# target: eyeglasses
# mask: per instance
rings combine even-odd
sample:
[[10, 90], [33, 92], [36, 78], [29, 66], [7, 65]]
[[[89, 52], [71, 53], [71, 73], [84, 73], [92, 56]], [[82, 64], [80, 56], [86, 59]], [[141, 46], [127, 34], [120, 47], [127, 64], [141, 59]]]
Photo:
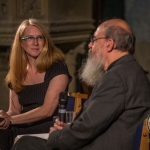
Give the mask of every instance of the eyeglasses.
[[40, 35], [36, 37], [30, 36], [26, 36], [21, 39], [24, 40], [28, 42], [34, 42], [35, 40], [39, 42], [39, 41], [43, 41], [44, 39], [44, 37]]
[[92, 35], [90, 39], [90, 41], [92, 44], [96, 41], [100, 39], [106, 39], [106, 37], [102, 37], [96, 38]]

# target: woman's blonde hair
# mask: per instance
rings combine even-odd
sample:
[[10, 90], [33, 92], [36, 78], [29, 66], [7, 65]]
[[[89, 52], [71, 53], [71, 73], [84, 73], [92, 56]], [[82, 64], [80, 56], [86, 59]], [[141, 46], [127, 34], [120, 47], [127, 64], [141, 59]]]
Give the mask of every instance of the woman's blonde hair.
[[19, 26], [15, 36], [14, 41], [11, 48], [10, 58], [9, 65], [9, 71], [5, 79], [5, 82], [6, 86], [11, 87], [15, 92], [19, 92], [23, 90], [24, 88], [24, 84], [23, 84], [27, 74], [27, 71], [28, 59], [24, 50], [21, 45], [21, 42], [25, 29], [30, 25], [37, 27], [42, 33], [44, 37], [45, 41], [45, 45], [44, 45], [43, 49], [38, 57], [37, 56], [36, 63], [36, 67], [39, 72], [43, 72], [47, 69], [55, 62], [60, 61], [58, 60], [64, 61], [64, 56], [62, 52], [52, 43], [48, 30], [46, 28], [39, 20], [35, 19], [31, 18], [33, 19], [24, 20]]

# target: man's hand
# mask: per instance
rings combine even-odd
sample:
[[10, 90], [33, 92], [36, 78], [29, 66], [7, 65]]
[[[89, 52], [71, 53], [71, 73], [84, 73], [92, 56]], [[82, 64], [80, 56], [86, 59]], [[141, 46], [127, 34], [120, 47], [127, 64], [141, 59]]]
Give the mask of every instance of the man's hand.
[[59, 122], [61, 121], [57, 118], [55, 121], [54, 126], [50, 128], [50, 129], [49, 133], [51, 134], [52, 132], [56, 130], [60, 130], [64, 128], [63, 127], [67, 125], [67, 124], [63, 122]]

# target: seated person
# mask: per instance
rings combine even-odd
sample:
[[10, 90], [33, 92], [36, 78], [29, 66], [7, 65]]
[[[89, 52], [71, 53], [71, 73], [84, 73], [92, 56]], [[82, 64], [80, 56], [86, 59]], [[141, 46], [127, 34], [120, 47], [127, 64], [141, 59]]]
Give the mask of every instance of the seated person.
[[28, 20], [24, 20], [19, 26], [15, 36], [11, 51], [10, 58], [9, 71], [7, 75], [5, 80], [6, 84], [10, 89], [9, 108], [7, 112], [0, 110], [0, 118], [4, 118], [4, 120], [0, 122], [0, 150], [10, 150], [13, 144], [15, 137], [20, 134], [24, 134], [49, 133], [49, 127], [53, 125], [53, 116], [57, 114], [58, 110], [58, 103], [59, 93], [63, 91], [67, 90], [69, 84], [71, 80], [71, 78], [64, 60], [64, 56], [62, 52], [52, 43], [49, 33], [45, 26], [38, 20], [34, 19], [30, 19]]
[[90, 85], [95, 85], [88, 100], [84, 103], [83, 107], [75, 119], [74, 122], [66, 126], [57, 120], [57, 124], [53, 127], [50, 128], [50, 134], [48, 140], [46, 140], [36, 137], [24, 137], [20, 138], [13, 147], [12, 150], [49, 150], [53, 149], [62, 150], [78, 150], [76, 149], [85, 150], [133, 150], [135, 132], [139, 124], [141, 124], [150, 112], [150, 83], [144, 71], [133, 56], [134, 50], [134, 45], [135, 41], [129, 26], [124, 20], [118, 19], [110, 19], [99, 25], [89, 44], [89, 53], [87, 61], [82, 67], [80, 71], [80, 79], [87, 82]]

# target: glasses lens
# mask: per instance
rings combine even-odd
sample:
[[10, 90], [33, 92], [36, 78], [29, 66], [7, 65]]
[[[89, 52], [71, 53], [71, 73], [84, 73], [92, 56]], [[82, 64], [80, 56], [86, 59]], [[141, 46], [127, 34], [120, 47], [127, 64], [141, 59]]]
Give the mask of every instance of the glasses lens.
[[43, 40], [44, 39], [43, 36], [38, 36], [34, 39], [39, 40]]
[[34, 37], [33, 36], [29, 36], [27, 39], [27, 41], [30, 41], [28, 42], [34, 41]]
[[90, 40], [93, 44], [93, 38], [94, 38], [93, 34], [90, 38]]

